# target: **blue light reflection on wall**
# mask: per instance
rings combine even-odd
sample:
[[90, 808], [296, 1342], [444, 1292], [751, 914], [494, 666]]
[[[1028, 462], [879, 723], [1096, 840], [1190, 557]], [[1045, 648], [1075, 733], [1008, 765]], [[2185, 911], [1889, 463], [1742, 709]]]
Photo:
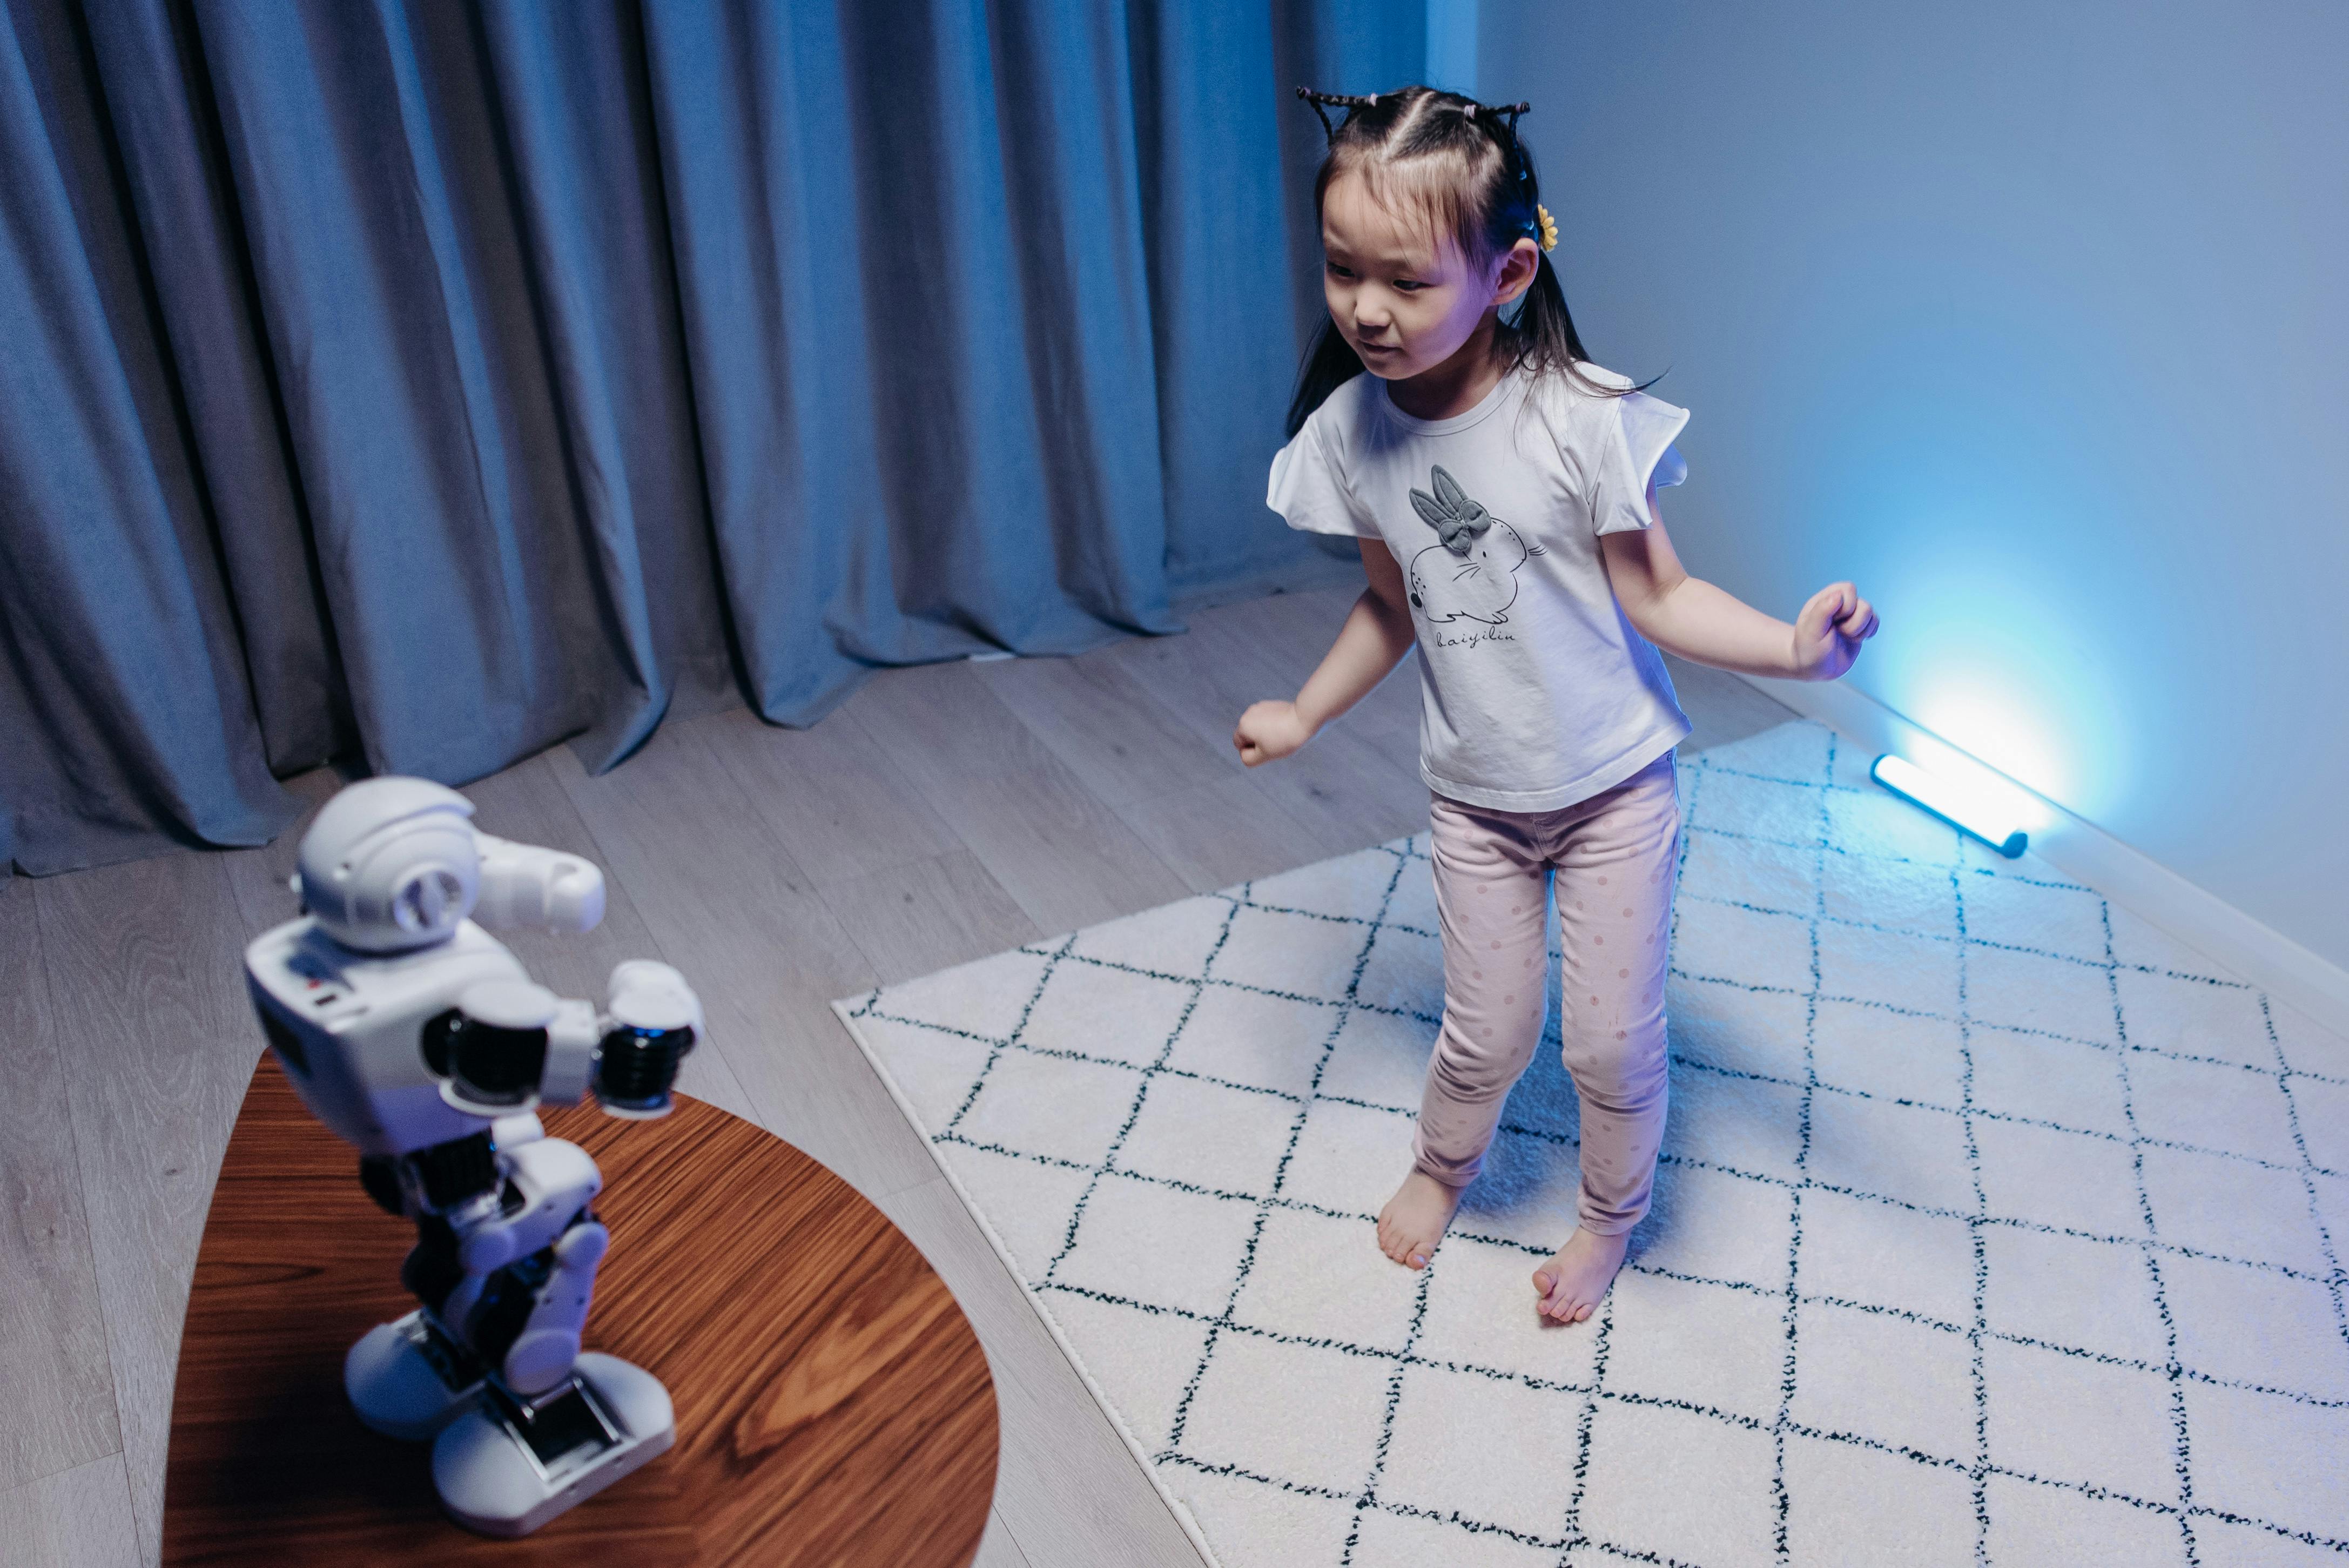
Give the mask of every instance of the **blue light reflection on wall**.
[[1794, 0], [1768, 7], [1552, 5], [1485, 0], [1481, 67], [1485, 96], [1535, 100], [1526, 126], [1564, 233], [1557, 257], [1584, 336], [1601, 363], [1643, 377], [1671, 367], [1657, 394], [1691, 407], [1691, 481], [1665, 508], [1690, 569], [1783, 614], [1824, 582], [1852, 576], [1883, 608], [1887, 629], [1851, 677], [1862, 689], [2335, 962], [2349, 965], [2349, 846], [2334, 798], [2348, 769], [2349, 442], [2349, 297], [2337, 284], [2349, 245], [2349, 96], [2338, 92], [2337, 60], [2349, 56], [2349, 8], [2312, 4], [2030, 6], [2005, 0], [1941, 9]]
[[[1787, 474], [1797, 499], [1783, 516], [1815, 578], [1854, 575], [1895, 630], [1866, 650], [1860, 684], [1873, 696], [1958, 747], [2091, 820], [2125, 813], [2143, 766], [2127, 693], [2131, 669], [2160, 655], [2146, 645], [2147, 617], [2162, 598], [2158, 580], [2086, 541], [2126, 527], [2135, 485], [2096, 466], [2095, 448], [2080, 439], [2075, 395], [2042, 396], [2012, 371], [2022, 344], [1975, 335], [1971, 343], [1882, 337], [1832, 369], [1834, 416], [1772, 439]], [[1707, 497], [1714, 515], [1732, 514], [1743, 497]]]

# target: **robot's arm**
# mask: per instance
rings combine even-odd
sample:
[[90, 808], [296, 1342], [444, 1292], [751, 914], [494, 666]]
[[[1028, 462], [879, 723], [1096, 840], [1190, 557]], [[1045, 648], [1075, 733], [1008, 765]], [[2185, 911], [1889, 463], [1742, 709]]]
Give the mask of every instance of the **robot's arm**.
[[600, 868], [584, 859], [554, 850], [503, 840], [472, 829], [479, 862], [478, 893], [471, 918], [489, 929], [536, 929], [556, 934], [582, 934], [599, 924], [605, 907], [605, 888]]
[[544, 1069], [539, 1087], [540, 1099], [558, 1104], [573, 1104], [586, 1097], [594, 1086], [603, 1026], [592, 1003], [581, 999], [559, 998], [549, 1026]]
[[443, 1078], [442, 1096], [452, 1107], [471, 1114], [502, 1119], [525, 1113], [539, 1100], [573, 1103], [591, 1093], [609, 1114], [633, 1119], [666, 1115], [681, 1061], [704, 1031], [701, 1005], [680, 974], [667, 964], [633, 959], [614, 969], [606, 1009], [599, 1016], [586, 1001], [559, 998], [540, 985], [512, 980], [484, 982], [469, 987], [425, 1046], [428, 1065]]
[[[574, 1103], [592, 1092], [607, 1111], [624, 1117], [654, 1117], [666, 1114], [680, 1061], [704, 1031], [701, 1006], [679, 973], [666, 964], [636, 959], [619, 965], [611, 976], [606, 1010], [599, 1016], [585, 1000], [557, 999], [545, 1022], [546, 1048], [538, 1097], [558, 1103]], [[479, 889], [472, 918], [491, 928], [527, 927], [558, 933], [584, 933], [600, 923], [605, 900], [602, 872], [592, 862], [556, 851], [507, 841], [473, 830], [480, 859]]]

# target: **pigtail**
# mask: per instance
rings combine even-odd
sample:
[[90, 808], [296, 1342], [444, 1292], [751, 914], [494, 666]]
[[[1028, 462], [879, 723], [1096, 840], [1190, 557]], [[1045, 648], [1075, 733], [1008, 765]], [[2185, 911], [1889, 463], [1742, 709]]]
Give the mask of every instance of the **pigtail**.
[[1549, 254], [1542, 254], [1535, 277], [1523, 297], [1514, 321], [1498, 325], [1495, 346], [1511, 369], [1524, 367], [1530, 375], [1563, 374], [1587, 395], [1612, 397], [1645, 390], [1661, 379], [1661, 376], [1629, 387], [1610, 387], [1593, 380], [1582, 369], [1591, 360], [1578, 335], [1557, 271]]
[[1626, 388], [1603, 386], [1584, 374], [1581, 367], [1591, 361], [1576, 327], [1548, 245], [1555, 242], [1555, 229], [1543, 232], [1547, 211], [1539, 201], [1539, 183], [1530, 153], [1516, 137], [1516, 116], [1528, 106], [1516, 105], [1501, 136], [1505, 158], [1512, 167], [1526, 216], [1520, 220], [1540, 251], [1535, 275], [1513, 323], [1499, 324], [1495, 346], [1511, 368], [1523, 368], [1532, 375], [1564, 374], [1588, 395], [1619, 397], [1652, 387], [1661, 376]]

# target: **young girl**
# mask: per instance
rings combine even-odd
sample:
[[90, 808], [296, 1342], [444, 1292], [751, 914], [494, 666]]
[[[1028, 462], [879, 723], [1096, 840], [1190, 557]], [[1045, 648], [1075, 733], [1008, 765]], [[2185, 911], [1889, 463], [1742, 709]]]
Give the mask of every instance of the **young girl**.
[[1656, 649], [1735, 672], [1827, 680], [1848, 669], [1878, 620], [1850, 583], [1822, 588], [1790, 626], [1685, 573], [1666, 537], [1653, 494], [1686, 471], [1671, 444], [1689, 416], [1587, 361], [1547, 252], [1557, 239], [1509, 108], [1416, 86], [1361, 99], [1301, 95], [1345, 109], [1317, 180], [1328, 307], [1270, 473], [1268, 504], [1297, 529], [1358, 537], [1369, 585], [1295, 700], [1257, 702], [1239, 718], [1234, 742], [1250, 767], [1289, 755], [1378, 684], [1418, 643], [1423, 696], [1421, 769], [1431, 791], [1432, 855], [1444, 956], [1445, 1003], [1416, 1128], [1413, 1166], [1378, 1218], [1379, 1244], [1396, 1262], [1423, 1268], [1479, 1167], [1507, 1092], [1528, 1063], [1544, 1026], [1546, 897], [1554, 884], [1561, 929], [1564, 1061], [1581, 1098], [1579, 1225], [1533, 1277], [1542, 1313], [1563, 1323], [1587, 1319], [1603, 1296], [1648, 1206], [1666, 1111], [1667, 1049], [1662, 1002], [1680, 827], [1671, 751], [1690, 729]]

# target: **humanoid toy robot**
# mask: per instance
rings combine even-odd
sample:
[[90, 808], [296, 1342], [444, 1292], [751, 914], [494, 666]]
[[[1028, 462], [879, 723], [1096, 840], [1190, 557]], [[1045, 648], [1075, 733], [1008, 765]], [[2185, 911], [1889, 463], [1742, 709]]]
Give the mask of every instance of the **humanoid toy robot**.
[[680, 1060], [704, 1029], [698, 1002], [678, 971], [662, 963], [632, 960], [615, 968], [605, 1011], [542, 988], [484, 926], [583, 934], [602, 918], [601, 871], [578, 857], [478, 833], [463, 796], [421, 779], [381, 778], [350, 785], [329, 801], [303, 840], [295, 883], [306, 914], [256, 939], [245, 953], [249, 989], [270, 1044], [309, 1110], [359, 1150], [361, 1184], [384, 1210], [414, 1220], [419, 1238], [400, 1274], [421, 1307], [362, 1336], [346, 1357], [345, 1388], [362, 1421], [394, 1439], [431, 1441], [434, 1486], [453, 1518], [483, 1534], [521, 1536], [667, 1450], [675, 1437], [671, 1399], [651, 1373], [580, 1346], [607, 1232], [591, 1210], [603, 1178], [583, 1149], [545, 1136], [533, 1108], [594, 1097], [608, 1115], [647, 1119], [667, 1113]]

